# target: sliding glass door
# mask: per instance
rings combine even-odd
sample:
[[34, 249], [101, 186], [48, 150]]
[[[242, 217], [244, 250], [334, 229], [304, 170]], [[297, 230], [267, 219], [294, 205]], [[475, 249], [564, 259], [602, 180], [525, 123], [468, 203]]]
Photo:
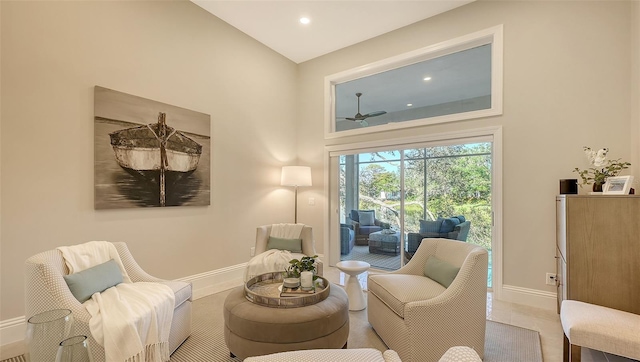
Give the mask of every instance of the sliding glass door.
[[[396, 270], [411, 258], [422, 238], [430, 232], [438, 232], [440, 236], [471, 242], [492, 250], [492, 141], [479, 140], [474, 142], [440, 145], [386, 149], [376, 149], [365, 152], [340, 154], [333, 159], [338, 162], [338, 189], [340, 234], [340, 260], [361, 260], [369, 262], [373, 268], [384, 270]], [[449, 219], [457, 224], [446, 223], [452, 230], [441, 228], [438, 219]], [[492, 280], [490, 266], [488, 285], [491, 288]]]

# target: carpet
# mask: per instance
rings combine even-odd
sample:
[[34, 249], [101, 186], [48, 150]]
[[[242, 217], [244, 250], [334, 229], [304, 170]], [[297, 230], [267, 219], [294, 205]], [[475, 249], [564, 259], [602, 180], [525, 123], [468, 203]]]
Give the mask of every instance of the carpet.
[[[193, 323], [192, 334], [176, 351], [171, 357], [170, 362], [229, 362], [242, 361], [238, 358], [231, 358], [224, 341], [224, 321], [222, 311], [224, 301], [230, 290], [194, 300], [192, 319]], [[485, 352], [484, 362], [542, 362], [542, 355], [539, 332], [492, 321], [487, 321]], [[373, 348], [384, 351], [388, 349], [369, 324], [366, 309], [362, 311], [350, 312], [350, 330], [348, 341], [348, 348]], [[25, 362], [24, 358], [21, 356], [0, 362]]]
[[[191, 362], [196, 361], [221, 362], [242, 361], [238, 358], [231, 358], [224, 342], [224, 322], [222, 311], [224, 300], [230, 291], [226, 291], [199, 299], [194, 302], [192, 335], [185, 342], [171, 357], [170, 362]], [[539, 332], [492, 321], [487, 321], [485, 352], [484, 362], [543, 362]], [[354, 312], [350, 312], [350, 331], [348, 339], [348, 348], [375, 348], [383, 351], [388, 349], [368, 323], [366, 310]]]

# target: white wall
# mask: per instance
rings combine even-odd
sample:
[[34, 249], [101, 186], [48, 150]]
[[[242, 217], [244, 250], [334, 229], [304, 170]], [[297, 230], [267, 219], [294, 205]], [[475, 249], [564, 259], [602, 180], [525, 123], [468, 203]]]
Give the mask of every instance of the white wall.
[[[296, 65], [188, 1], [110, 1], [106, 2], [28, 1], [11, 2], [1, 1], [2, 132], [1, 137], [1, 296], [0, 322], [23, 315], [23, 263], [27, 257], [42, 251], [92, 240], [126, 241], [137, 260], [150, 274], [165, 278], [180, 278], [243, 263], [249, 259], [249, 248], [254, 245], [256, 225], [293, 220], [293, 190], [278, 186], [282, 164], [296, 164]], [[207, 207], [189, 207], [101, 210], [93, 209], [93, 89], [97, 85], [205, 113], [211, 114], [211, 205]]]
[[[632, 158], [630, 162], [635, 165], [640, 164], [640, 134], [640, 0], [633, 1], [633, 8], [630, 13], [632, 18], [632, 34], [630, 46], [632, 52], [631, 73], [631, 99], [632, 103], [631, 118], [631, 126], [629, 134], [633, 148]], [[640, 182], [636, 182], [634, 187], [640, 194]]]
[[[479, 1], [350, 47], [301, 64], [299, 77], [300, 99], [299, 157], [317, 170], [323, 169], [323, 146], [347, 141], [323, 139], [323, 89], [325, 76], [363, 65], [504, 23], [504, 112], [502, 116], [354, 137], [349, 141], [360, 141], [400, 137], [498, 125], [503, 126], [503, 200], [503, 226], [504, 284], [531, 292], [541, 291], [547, 296], [556, 289], [545, 284], [545, 272], [555, 272], [555, 196], [558, 192], [558, 179], [577, 177], [572, 168], [587, 166], [582, 150], [583, 146], [611, 148], [610, 156], [627, 160], [638, 156], [632, 152], [638, 142], [637, 131], [634, 138], [628, 136], [632, 109], [631, 92], [631, 50], [632, 20], [638, 22], [631, 13], [632, 2], [533, 2]], [[303, 205], [301, 212], [307, 214], [309, 223], [322, 224], [324, 216], [321, 209], [311, 209]], [[321, 193], [323, 185], [317, 183], [310, 192]], [[637, 58], [633, 69], [639, 68]]]

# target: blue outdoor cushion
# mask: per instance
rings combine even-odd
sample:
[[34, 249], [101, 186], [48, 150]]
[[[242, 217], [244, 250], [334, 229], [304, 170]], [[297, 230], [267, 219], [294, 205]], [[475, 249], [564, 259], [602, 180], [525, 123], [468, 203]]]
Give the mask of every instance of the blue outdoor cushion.
[[420, 226], [419, 234], [434, 233], [439, 233], [443, 220], [441, 217], [434, 221], [420, 220], [419, 219]]
[[78, 301], [82, 303], [91, 298], [92, 295], [97, 292], [102, 292], [107, 289], [123, 282], [121, 270], [115, 260], [112, 259], [106, 262], [84, 270], [73, 274], [63, 276], [71, 292]]
[[452, 218], [447, 218], [443, 220], [442, 225], [440, 231], [440, 233], [448, 233], [453, 231], [456, 225], [460, 224], [461, 223], [459, 219], [455, 217], [450, 217]]
[[375, 225], [375, 220], [374, 213], [371, 211], [360, 211], [358, 212], [359, 216], [359, 223], [364, 226], [370, 226]]
[[353, 221], [360, 222], [359, 217], [359, 212], [372, 212], [374, 215], [374, 220], [375, 218], [375, 210], [351, 210], [350, 215], [351, 220]]
[[462, 223], [466, 221], [466, 219], [463, 215], [459, 215], [455, 217], [458, 218], [461, 224]]

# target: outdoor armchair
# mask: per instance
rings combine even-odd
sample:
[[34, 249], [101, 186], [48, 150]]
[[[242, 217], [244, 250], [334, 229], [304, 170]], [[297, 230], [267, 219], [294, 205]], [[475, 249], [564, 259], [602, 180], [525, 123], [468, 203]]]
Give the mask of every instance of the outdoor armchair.
[[350, 217], [354, 229], [355, 237], [355, 245], [368, 245], [369, 234], [379, 231], [386, 228], [390, 228], [390, 224], [384, 222], [375, 218], [375, 210], [351, 210]]
[[420, 220], [420, 231], [417, 233], [407, 233], [407, 251], [412, 254], [417, 250], [423, 238], [444, 238], [462, 241], [466, 241], [470, 230], [471, 222], [460, 215], [455, 217], [445, 218], [439, 218], [433, 221]]
[[353, 227], [352, 225], [341, 224], [340, 229], [340, 241], [341, 255], [346, 255], [350, 253], [354, 246], [355, 242], [355, 237]]
[[[435, 362], [452, 346], [467, 346], [473, 348], [482, 359], [484, 352], [486, 317], [486, 301], [488, 262], [488, 253], [484, 248], [468, 243], [441, 238], [424, 239], [411, 260], [403, 267], [396, 271], [384, 274], [370, 274], [368, 278], [368, 320], [374, 329], [388, 347], [396, 351], [403, 361]], [[448, 276], [450, 284], [442, 280], [442, 275]], [[437, 268], [432, 267], [435, 260]]]

